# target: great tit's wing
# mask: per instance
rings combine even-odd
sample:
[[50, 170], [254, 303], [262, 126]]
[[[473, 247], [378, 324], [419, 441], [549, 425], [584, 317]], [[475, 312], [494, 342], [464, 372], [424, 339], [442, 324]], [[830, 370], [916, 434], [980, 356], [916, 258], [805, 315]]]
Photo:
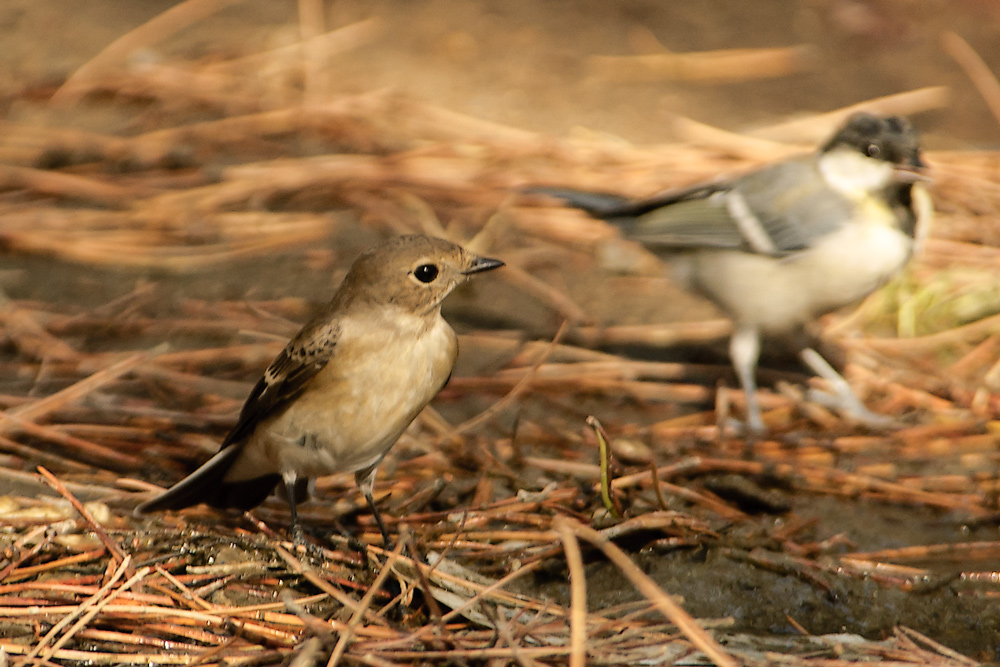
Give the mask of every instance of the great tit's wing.
[[286, 405], [303, 391], [311, 379], [315, 377], [335, 355], [340, 329], [338, 321], [325, 313], [311, 321], [293, 338], [269, 366], [251, 391], [241, 410], [237, 423], [223, 441], [223, 448], [242, 441], [249, 436], [261, 421]]
[[853, 216], [853, 203], [829, 186], [818, 168], [816, 158], [810, 157], [776, 164], [759, 170], [719, 186], [692, 191], [692, 195], [628, 219], [611, 220], [621, 227], [625, 237], [655, 247], [674, 247], [736, 249], [761, 254], [780, 256], [808, 248], [818, 239], [845, 224]]
[[606, 219], [620, 228], [625, 238], [645, 244], [653, 248], [710, 248], [743, 250], [752, 248], [727, 206], [726, 202], [730, 191], [714, 192], [707, 197], [676, 201], [668, 205], [657, 207], [634, 217], [615, 217]]
[[[830, 186], [819, 167], [820, 155], [807, 158], [779, 163], [753, 173], [740, 180], [730, 195], [729, 210], [740, 210], [744, 201], [746, 213], [753, 219], [738, 220], [742, 229], [752, 229], [757, 222], [778, 255], [807, 248], [826, 235], [838, 229], [855, 217], [855, 202]], [[858, 191], [858, 199], [872, 196], [867, 192]], [[868, 159], [858, 154], [859, 161]]]
[[807, 248], [817, 239], [844, 224], [852, 216], [852, 203], [842, 195], [830, 188], [817, 167], [817, 155], [768, 166], [735, 179], [714, 182], [666, 192], [648, 199], [633, 201], [610, 195], [550, 189], [535, 191], [555, 196], [621, 228], [626, 238], [657, 248], [707, 248], [732, 249], [779, 256]]
[[699, 199], [707, 196], [714, 192], [731, 188], [733, 183], [726, 181], [699, 184], [665, 191], [646, 199], [636, 200], [609, 193], [589, 192], [566, 188], [546, 187], [533, 187], [522, 190], [527, 194], [540, 194], [561, 199], [571, 206], [582, 210], [594, 217], [605, 220], [634, 218], [659, 208], [671, 205], [684, 200]]
[[606, 193], [579, 191], [567, 188], [547, 187], [530, 187], [522, 190], [523, 194], [534, 195], [542, 195], [559, 199], [572, 207], [577, 208], [598, 219], [606, 219], [610, 216], [615, 217], [619, 215], [618, 211], [629, 206], [634, 201], [618, 195]]
[[741, 249], [747, 245], [719, 197], [732, 189], [734, 182], [720, 181], [667, 191], [646, 199], [632, 200], [616, 195], [557, 188], [532, 188], [526, 192], [556, 197], [594, 217], [607, 221], [621, 228], [626, 238], [658, 247], [707, 247]]

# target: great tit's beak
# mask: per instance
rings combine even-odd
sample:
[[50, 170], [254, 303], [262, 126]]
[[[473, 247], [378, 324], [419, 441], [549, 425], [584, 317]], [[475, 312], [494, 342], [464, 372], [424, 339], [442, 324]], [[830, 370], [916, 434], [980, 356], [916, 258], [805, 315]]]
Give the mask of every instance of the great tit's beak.
[[893, 181], [900, 184], [928, 183], [932, 181], [931, 177], [911, 167], [896, 166], [893, 171]]

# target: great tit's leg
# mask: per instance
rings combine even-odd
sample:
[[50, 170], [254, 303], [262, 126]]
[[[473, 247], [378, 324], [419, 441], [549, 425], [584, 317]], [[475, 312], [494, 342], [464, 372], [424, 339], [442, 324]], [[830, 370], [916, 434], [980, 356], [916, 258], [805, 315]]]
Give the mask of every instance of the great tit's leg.
[[760, 334], [754, 326], [739, 325], [731, 336], [729, 349], [730, 357], [745, 396], [747, 415], [746, 427], [751, 434], [760, 434], [764, 432], [765, 428], [757, 398], [757, 387], [755, 377], [760, 351]]
[[389, 533], [385, 524], [375, 503], [373, 496], [373, 489], [378, 466], [378, 462], [368, 468], [355, 472], [355, 479], [371, 510], [374, 518], [383, 536], [383, 548], [390, 549], [392, 544]]
[[833, 393], [815, 390], [808, 391], [809, 399], [824, 406], [832, 408], [842, 413], [850, 420], [872, 428], [889, 428], [895, 423], [892, 418], [874, 413], [863, 404], [840, 373], [835, 370], [818, 352], [811, 348], [805, 348], [801, 354], [802, 360], [815, 374], [828, 382]]

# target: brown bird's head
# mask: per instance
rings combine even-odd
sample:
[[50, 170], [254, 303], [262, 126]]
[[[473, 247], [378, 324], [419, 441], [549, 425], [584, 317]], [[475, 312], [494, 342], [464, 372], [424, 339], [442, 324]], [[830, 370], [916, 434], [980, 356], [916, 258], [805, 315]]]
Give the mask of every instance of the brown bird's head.
[[395, 305], [414, 314], [428, 314], [439, 308], [443, 300], [459, 285], [475, 274], [504, 266], [501, 260], [481, 257], [449, 241], [421, 235], [406, 235], [393, 238], [368, 250], [355, 260], [338, 292], [337, 300], [374, 305]]

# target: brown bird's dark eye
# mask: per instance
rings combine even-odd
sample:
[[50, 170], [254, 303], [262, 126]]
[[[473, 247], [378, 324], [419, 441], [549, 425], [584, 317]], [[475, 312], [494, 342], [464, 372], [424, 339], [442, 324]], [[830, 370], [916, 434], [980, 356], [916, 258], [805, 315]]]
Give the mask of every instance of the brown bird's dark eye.
[[874, 158], [879, 158], [881, 153], [880, 147], [874, 143], [870, 143], [867, 148], [867, 156]]
[[439, 270], [437, 266], [432, 264], [425, 264], [417, 267], [414, 271], [415, 276], [421, 283], [430, 283], [435, 280], [439, 273]]

